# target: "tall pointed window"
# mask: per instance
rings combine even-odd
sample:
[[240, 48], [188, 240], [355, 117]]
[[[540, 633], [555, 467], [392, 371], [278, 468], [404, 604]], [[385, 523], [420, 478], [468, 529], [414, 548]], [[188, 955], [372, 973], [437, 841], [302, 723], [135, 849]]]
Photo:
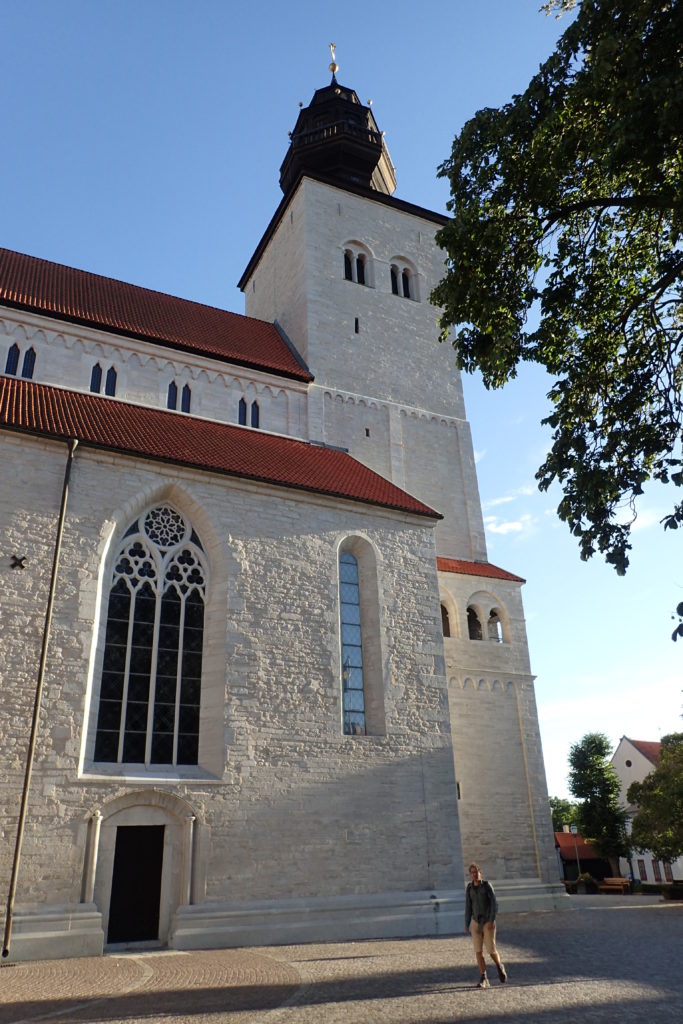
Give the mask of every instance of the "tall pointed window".
[[26, 379], [32, 379], [35, 365], [36, 355], [35, 351], [31, 346], [25, 353], [22, 368], [21, 376]]
[[181, 411], [185, 413], [190, 413], [191, 403], [191, 390], [188, 384], [185, 384], [182, 389], [181, 398]]
[[343, 732], [348, 735], [364, 735], [366, 731], [360, 598], [358, 564], [352, 552], [342, 551], [339, 560], [341, 637], [343, 722]]
[[112, 365], [107, 372], [105, 383], [105, 394], [111, 397], [115, 396], [116, 392], [117, 376], [116, 370]]
[[260, 412], [258, 403], [254, 400], [251, 405], [251, 426], [254, 428], [258, 428], [260, 424]]
[[18, 366], [20, 351], [17, 344], [13, 343], [8, 352], [5, 368], [5, 374], [10, 375], [16, 375]]
[[167, 399], [167, 408], [174, 411], [177, 407], [178, 389], [175, 381], [171, 381], [168, 386]]
[[241, 425], [246, 425], [247, 419], [247, 405], [246, 401], [243, 397], [239, 399], [238, 412], [238, 423]]
[[98, 394], [101, 392], [102, 382], [102, 369], [99, 363], [98, 363], [93, 366], [91, 373], [90, 392]]
[[94, 758], [96, 762], [180, 765], [198, 764], [203, 634], [207, 572], [202, 544], [186, 519], [172, 507], [159, 504], [129, 526], [115, 560], [109, 596]]

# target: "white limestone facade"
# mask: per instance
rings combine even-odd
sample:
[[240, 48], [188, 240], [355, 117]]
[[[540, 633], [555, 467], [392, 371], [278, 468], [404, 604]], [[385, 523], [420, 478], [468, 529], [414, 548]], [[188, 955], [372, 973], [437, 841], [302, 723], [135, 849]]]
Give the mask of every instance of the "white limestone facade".
[[[30, 813], [24, 841], [11, 958], [100, 952], [107, 937], [116, 828], [155, 824], [165, 827], [158, 941], [176, 946], [242, 944], [288, 937], [423, 933], [456, 926], [462, 909], [462, 869], [432, 527], [415, 517], [181, 469], [174, 472], [142, 460], [77, 449], [72, 470], [34, 768]], [[175, 768], [95, 763], [93, 757], [108, 590], [118, 545], [130, 522], [158, 504], [168, 505], [189, 519], [204, 548], [208, 582], [198, 764]], [[67, 446], [22, 435], [4, 436], [0, 515], [4, 550], [25, 558], [25, 568], [7, 574], [0, 598], [2, 662], [2, 882], [7, 885], [44, 619]], [[363, 640], [376, 653], [381, 711], [369, 736], [345, 736], [341, 730], [338, 558], [340, 546], [352, 543], [374, 586], [379, 605]]]

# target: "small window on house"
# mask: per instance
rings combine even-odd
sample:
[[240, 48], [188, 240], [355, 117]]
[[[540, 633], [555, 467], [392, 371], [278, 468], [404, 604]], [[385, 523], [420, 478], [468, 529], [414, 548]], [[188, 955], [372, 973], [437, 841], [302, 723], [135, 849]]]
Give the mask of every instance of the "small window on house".
[[94, 365], [91, 372], [90, 391], [97, 394], [101, 393], [102, 381], [102, 369], [99, 363]]
[[117, 374], [114, 367], [111, 367], [107, 372], [105, 386], [105, 395], [112, 397], [116, 395]]
[[26, 379], [32, 379], [34, 370], [36, 357], [35, 350], [31, 347], [25, 352], [22, 368], [21, 376]]
[[445, 605], [441, 603], [441, 609], [442, 631], [444, 637], [451, 637], [449, 616], [448, 611]]
[[637, 863], [640, 881], [647, 881], [647, 874], [645, 862], [644, 858], [638, 858]]
[[189, 385], [185, 384], [182, 389], [181, 404], [181, 411], [185, 413], [190, 413], [191, 403], [191, 390]]
[[257, 402], [253, 401], [251, 405], [251, 425], [254, 429], [259, 427], [260, 417], [259, 406]]
[[468, 632], [470, 640], [483, 640], [483, 635], [482, 626], [477, 613], [475, 609], [470, 606], [467, 610]]
[[626, 759], [625, 762], [625, 766], [630, 768], [632, 766], [632, 762], [630, 759]]
[[361, 253], [357, 258], [356, 263], [356, 278], [358, 284], [365, 285], [366, 282], [365, 275], [366, 257]]
[[351, 281], [353, 280], [352, 267], [352, 256], [349, 250], [344, 251], [344, 276], [346, 280]]
[[247, 404], [244, 398], [240, 398], [238, 408], [238, 423], [241, 425], [246, 425], [247, 419]]
[[167, 404], [167, 408], [174, 411], [177, 407], [178, 390], [176, 383], [173, 381], [168, 385]]
[[390, 273], [391, 277], [391, 288], [392, 294], [397, 295], [399, 294], [398, 272], [398, 268], [392, 264]]
[[10, 348], [8, 352], [5, 369], [5, 373], [9, 375], [16, 375], [18, 366], [20, 351], [18, 346], [15, 342]]
[[402, 281], [403, 296], [407, 298], [411, 298], [411, 288], [410, 273], [407, 269], [403, 269], [401, 277]]
[[664, 862], [664, 873], [666, 881], [672, 884], [674, 881], [671, 864], [668, 862]]
[[661, 872], [660, 863], [656, 858], [652, 858], [652, 865], [654, 876], [655, 882], [662, 882], [662, 877]]

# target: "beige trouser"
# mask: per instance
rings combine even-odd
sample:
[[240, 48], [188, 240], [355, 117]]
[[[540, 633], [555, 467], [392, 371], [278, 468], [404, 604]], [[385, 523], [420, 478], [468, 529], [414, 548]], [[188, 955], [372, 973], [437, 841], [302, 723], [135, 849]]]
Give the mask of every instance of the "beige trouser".
[[481, 955], [484, 945], [489, 955], [493, 958], [497, 954], [497, 950], [495, 941], [496, 933], [496, 926], [494, 921], [493, 928], [480, 924], [472, 919], [470, 927], [474, 948], [475, 954]]

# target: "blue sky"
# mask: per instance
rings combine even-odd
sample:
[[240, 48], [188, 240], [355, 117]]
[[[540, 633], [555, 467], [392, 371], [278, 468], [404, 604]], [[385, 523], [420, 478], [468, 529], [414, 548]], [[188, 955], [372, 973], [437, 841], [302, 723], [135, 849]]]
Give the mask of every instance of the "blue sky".
[[[340, 81], [370, 100], [397, 170], [397, 196], [441, 212], [449, 195], [435, 168], [448, 156], [453, 136], [478, 108], [500, 105], [525, 87], [566, 23], [538, 13], [541, 0], [394, 0], [391, 4], [345, 5], [317, 0], [282, 2], [222, 0], [0, 0], [0, 80], [4, 127], [0, 174], [0, 245], [239, 312], [244, 308], [236, 283], [280, 199], [278, 176], [300, 101], [307, 104], [316, 88], [328, 83], [329, 41], [336, 42]], [[565, 796], [567, 748], [587, 731], [605, 731], [615, 745], [621, 735], [650, 740], [680, 728], [682, 644], [671, 643], [671, 614], [683, 595], [680, 533], [664, 533], [657, 523], [674, 499], [671, 492], [653, 489], [642, 502], [629, 574], [621, 579], [599, 559], [581, 563], [576, 544], [554, 513], [559, 493], [539, 495], [533, 480], [549, 441], [539, 422], [547, 410], [547, 381], [540, 370], [528, 368], [504, 392], [486, 393], [476, 378], [465, 379], [491, 561], [525, 577], [524, 600], [550, 793]]]

